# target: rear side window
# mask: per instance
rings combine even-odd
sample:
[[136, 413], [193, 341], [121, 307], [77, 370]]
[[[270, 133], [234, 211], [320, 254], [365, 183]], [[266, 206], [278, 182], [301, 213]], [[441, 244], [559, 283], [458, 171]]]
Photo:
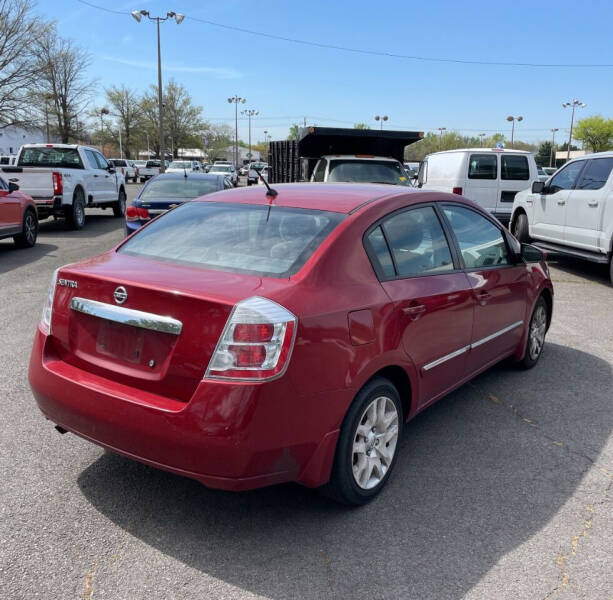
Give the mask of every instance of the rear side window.
[[342, 214], [331, 212], [284, 207], [211, 202], [187, 202], [159, 218], [138, 232], [118, 249], [119, 253], [140, 256], [171, 263], [191, 265], [216, 270], [282, 278], [289, 277], [297, 272], [331, 232], [344, 219]]
[[483, 216], [472, 210], [458, 206], [444, 206], [443, 211], [449, 222], [457, 240], [467, 269], [508, 265], [508, 251], [501, 231], [490, 221]]
[[390, 252], [383, 234], [381, 227], [379, 226], [370, 233], [367, 239], [370, 246], [371, 256], [377, 262], [381, 272], [387, 278], [391, 278], [395, 277], [395, 271]]
[[453, 263], [448, 245], [440, 223], [433, 208], [427, 207], [413, 209], [394, 215], [383, 223], [383, 228], [392, 253], [397, 275], [403, 277], [436, 273], [453, 270]]
[[480, 179], [493, 180], [497, 179], [497, 155], [489, 153], [491, 154], [474, 154], [470, 155], [468, 177], [470, 179]]
[[501, 180], [529, 180], [530, 177], [528, 161], [527, 157], [523, 155], [515, 155], [510, 154], [501, 156]]
[[577, 189], [588, 190], [597, 190], [602, 188], [606, 183], [613, 168], [613, 158], [602, 158], [600, 159], [593, 159], [589, 161], [584, 171]]

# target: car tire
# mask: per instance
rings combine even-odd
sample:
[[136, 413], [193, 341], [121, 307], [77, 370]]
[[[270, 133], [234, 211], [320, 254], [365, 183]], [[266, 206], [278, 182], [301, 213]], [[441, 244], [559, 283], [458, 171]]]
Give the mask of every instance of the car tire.
[[120, 217], [124, 217], [126, 208], [126, 196], [125, 192], [123, 188], [120, 188], [119, 194], [117, 202], [113, 203], [112, 207], [113, 211], [113, 216], [118, 218]]
[[85, 224], [85, 196], [82, 188], [78, 187], [73, 194], [73, 198], [72, 205], [64, 208], [65, 217], [68, 227], [74, 230], [79, 230], [83, 228]]
[[609, 265], [609, 271], [610, 281], [613, 286], [613, 252], [612, 254]]
[[330, 481], [321, 489], [326, 495], [343, 504], [353, 506], [360, 506], [372, 500], [381, 490], [389, 478], [397, 458], [404, 420], [401, 401], [397, 390], [393, 384], [385, 378], [377, 377], [367, 383], [357, 395], [346, 415], [339, 436]]
[[530, 320], [524, 355], [519, 364], [523, 369], [529, 369], [535, 366], [541, 356], [544, 345], [549, 319], [549, 309], [547, 303], [544, 298], [540, 296], [535, 306]]
[[529, 234], [529, 226], [527, 216], [524, 212], [518, 214], [513, 224], [513, 229], [512, 233], [520, 243], [530, 243], [531, 240]]
[[36, 242], [38, 231], [38, 221], [36, 213], [32, 208], [27, 208], [24, 214], [22, 228], [22, 232], [13, 238], [15, 245], [19, 248], [30, 248], [34, 246]]
[[140, 183], [144, 183], [145, 182], [145, 178], [143, 177], [140, 178]]

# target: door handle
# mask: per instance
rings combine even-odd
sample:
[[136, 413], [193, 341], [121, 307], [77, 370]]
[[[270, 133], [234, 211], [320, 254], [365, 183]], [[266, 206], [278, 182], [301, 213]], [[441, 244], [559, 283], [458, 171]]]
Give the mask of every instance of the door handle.
[[98, 176], [99, 178], [98, 174], [94, 174], [93, 177], [97, 178]]
[[492, 297], [490, 293], [484, 290], [482, 290], [476, 294], [478, 300], [482, 305], [486, 304], [488, 300]]
[[564, 200], [558, 200], [557, 203], [559, 205], [563, 205], [567, 202]]
[[426, 305], [415, 302], [406, 307], [402, 308], [402, 312], [413, 320], [418, 319], [422, 314], [426, 312]]
[[594, 207], [598, 206], [599, 202], [597, 201], [593, 202], [588, 202], [588, 205], [592, 207]]

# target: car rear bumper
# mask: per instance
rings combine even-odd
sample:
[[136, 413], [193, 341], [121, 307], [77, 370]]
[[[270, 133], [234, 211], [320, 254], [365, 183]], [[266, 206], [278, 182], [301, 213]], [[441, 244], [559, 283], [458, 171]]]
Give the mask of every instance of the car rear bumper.
[[[188, 403], [145, 392], [90, 373], [63, 361], [56, 352], [52, 337], [37, 329], [29, 367], [30, 385], [40, 409], [48, 419], [65, 429], [97, 444], [147, 464], [198, 480], [210, 487], [228, 490], [245, 490], [288, 481], [297, 481], [313, 488], [328, 481], [338, 435], [338, 428], [306, 413], [310, 403], [295, 393], [287, 377], [261, 384], [202, 381]], [[315, 405], [323, 406], [332, 401], [332, 397], [315, 399]]]

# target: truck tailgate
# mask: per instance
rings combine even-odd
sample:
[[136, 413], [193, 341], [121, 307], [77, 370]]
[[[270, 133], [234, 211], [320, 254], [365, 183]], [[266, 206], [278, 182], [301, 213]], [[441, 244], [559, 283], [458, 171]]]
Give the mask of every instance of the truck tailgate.
[[18, 179], [18, 184], [22, 192], [31, 196], [36, 203], [46, 203], [53, 202], [54, 192], [52, 174], [52, 169], [24, 168], [21, 173], [14, 173], [14, 177]]

